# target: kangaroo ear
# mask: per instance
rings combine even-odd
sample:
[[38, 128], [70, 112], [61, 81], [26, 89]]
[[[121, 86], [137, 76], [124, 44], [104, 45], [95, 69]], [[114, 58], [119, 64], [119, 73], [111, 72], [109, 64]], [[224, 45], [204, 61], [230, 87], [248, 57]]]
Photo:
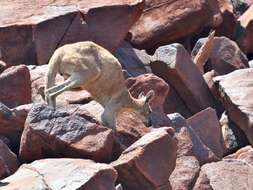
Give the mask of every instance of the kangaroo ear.
[[142, 92], [138, 95], [138, 99], [140, 99], [144, 97], [145, 97], [144, 93]]
[[154, 98], [155, 94], [154, 90], [151, 90], [146, 94], [146, 98], [145, 103], [148, 103]]

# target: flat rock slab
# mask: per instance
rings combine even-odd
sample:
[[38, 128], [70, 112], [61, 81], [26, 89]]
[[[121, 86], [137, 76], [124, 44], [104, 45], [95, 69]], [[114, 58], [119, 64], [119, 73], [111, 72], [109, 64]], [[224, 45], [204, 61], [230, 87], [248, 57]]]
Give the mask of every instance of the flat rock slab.
[[90, 160], [62, 158], [63, 159], [49, 159], [39, 160], [35, 161], [30, 164], [23, 164], [16, 173], [9, 177], [1, 181], [0, 189], [11, 190], [19, 189], [20, 190], [33, 190], [37, 189], [58, 190], [74, 190], [78, 189], [83, 190], [89, 190], [93, 189], [100, 190], [114, 190], [117, 174], [115, 169], [109, 165], [104, 164], [96, 163]]
[[115, 161], [110, 164], [117, 170], [119, 176], [118, 180], [122, 185], [124, 190], [136, 190], [143, 189], [147, 190], [160, 189], [169, 189], [168, 179], [175, 167], [176, 157], [177, 141], [175, 137], [172, 128], [160, 128], [152, 131], [141, 138], [125, 150], [119, 158]]
[[8, 1], [1, 2], [0, 15], [0, 58], [9, 65], [28, 64], [46, 64], [56, 48], [65, 44], [79, 41], [90, 40], [94, 41], [99, 44], [112, 51], [122, 42], [129, 29], [139, 17], [142, 11], [144, 4], [143, 0], [123, 0], [119, 1], [113, 0], [98, 1], [60, 0], [47, 0], [34, 3], [28, 0], [16, 0], [12, 1]]
[[209, 190], [229, 190], [233, 189], [240, 190], [248, 190], [252, 189], [253, 185], [253, 179], [252, 181], [253, 173], [253, 166], [239, 160], [235, 160], [231, 159], [233, 160], [224, 160], [219, 162], [206, 164], [205, 165], [201, 167], [201, 170], [199, 176], [195, 185], [193, 189], [196, 190], [204, 190], [202, 189]]
[[245, 69], [237, 70], [229, 74], [221, 76], [215, 77], [214, 80], [217, 87], [219, 89], [220, 97], [227, 112], [228, 116], [236, 125], [242, 129], [247, 136], [251, 144], [253, 144], [253, 95], [253, 68], [248, 68], [250, 69]]
[[112, 153], [112, 149], [114, 141], [112, 130], [100, 125], [89, 115], [81, 110], [79, 111], [75, 106], [73, 110], [68, 107], [54, 109], [42, 104], [35, 104], [30, 111], [27, 118], [24, 131], [22, 135], [20, 146], [19, 156], [22, 161], [31, 161], [44, 158], [53, 157], [86, 158], [101, 162], [111, 161]]

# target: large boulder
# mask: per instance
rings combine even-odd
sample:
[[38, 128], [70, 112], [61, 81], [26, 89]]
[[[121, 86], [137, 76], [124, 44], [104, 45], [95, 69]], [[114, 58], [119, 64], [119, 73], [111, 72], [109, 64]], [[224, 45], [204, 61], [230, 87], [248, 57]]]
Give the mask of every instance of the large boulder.
[[9, 65], [28, 64], [46, 64], [56, 48], [62, 45], [79, 41], [90, 40], [94, 41], [109, 50], [112, 51], [118, 47], [125, 37], [130, 28], [141, 15], [144, 5], [142, 0], [126, 0], [114, 1], [110, 0], [98, 1], [87, 1], [71, 0], [67, 1], [63, 0], [54, 0], [56, 1], [46, 0], [36, 3], [26, 0], [16, 0], [14, 1], [6, 1], [1, 3], [0, 16], [0, 39], [1, 59]]
[[31, 87], [30, 74], [28, 68], [24, 65], [20, 65], [18, 66], [14, 66], [7, 69], [2, 73], [0, 75], [0, 82], [1, 86], [0, 91], [0, 101], [6, 105], [7, 106], [11, 108], [15, 107], [19, 105], [26, 104], [31, 102]]
[[219, 10], [218, 3], [216, 0], [203, 0], [205, 1], [197, 0], [190, 1], [188, 0], [174, 0], [170, 1], [158, 0], [147, 0], [145, 8], [140, 18], [132, 27], [130, 31], [131, 35], [131, 43], [136, 47], [142, 49], [155, 49], [161, 45], [170, 43], [175, 42], [191, 35], [201, 30], [204, 26], [209, 25], [216, 26], [220, 24], [222, 20]]
[[114, 168], [109, 165], [94, 162], [90, 160], [78, 159], [63, 158], [61, 159], [47, 159], [39, 160], [35, 161], [30, 164], [24, 164], [20, 167], [16, 173], [1, 181], [1, 189], [10, 190], [18, 189], [21, 190], [33, 189], [70, 190], [74, 190], [78, 189], [83, 190], [89, 190], [93, 189], [100, 190], [115, 190], [115, 182], [117, 177], [117, 173]]
[[0, 140], [0, 179], [2, 179], [12, 174], [17, 170], [19, 166], [19, 162], [16, 155], [14, 154], [2, 140]]
[[151, 122], [154, 127], [161, 126], [170, 126], [171, 123], [169, 119], [164, 112], [164, 106], [165, 100], [169, 92], [169, 85], [162, 79], [152, 74], [145, 74], [134, 78], [130, 78], [126, 80], [126, 85], [129, 90], [131, 94], [134, 98], [138, 98], [138, 95], [143, 92], [145, 96], [150, 90], [154, 90], [155, 94], [154, 98], [152, 99], [150, 103], [149, 102], [152, 111], [151, 116]]
[[193, 156], [183, 156], [176, 159], [176, 166], [169, 179], [170, 182], [172, 187], [172, 190], [187, 190], [192, 189], [195, 182], [198, 176], [200, 170], [200, 166], [198, 160]]
[[[249, 68], [248, 61], [246, 55], [242, 52], [236, 43], [228, 38], [224, 37], [215, 37], [213, 41], [213, 45], [210, 51], [209, 58], [207, 62], [204, 67], [205, 71], [205, 72], [213, 70], [219, 75], [222, 75], [227, 74], [237, 69]], [[192, 56], [194, 57], [195, 56], [202, 45], [207, 39], [208, 38], [199, 39], [192, 51]]]
[[168, 83], [174, 88], [192, 113], [196, 113], [208, 107], [212, 107], [215, 108], [215, 104], [214, 99], [205, 81], [197, 67], [192, 60], [190, 56], [183, 46], [179, 44], [173, 44], [165, 46], [159, 47], [156, 51], [154, 55], [156, 61], [152, 62], [151, 66], [153, 73], [164, 79]]
[[22, 135], [20, 146], [19, 156], [22, 161], [33, 161], [33, 160], [51, 157], [61, 157], [84, 158], [92, 159], [99, 162], [107, 162], [111, 160], [112, 156], [112, 149], [114, 141], [112, 130], [105, 127], [100, 126], [88, 113], [78, 109], [75, 107], [60, 107], [55, 110], [54, 109], [42, 104], [35, 104], [30, 111], [27, 117], [23, 134]]
[[187, 123], [191, 126], [200, 138], [202, 142], [214, 152], [217, 157], [222, 158], [223, 154], [224, 146], [223, 138], [222, 137], [222, 133], [219, 121], [215, 110], [211, 108], [208, 108], [204, 110], [187, 119]]
[[151, 132], [145, 135], [125, 150], [119, 158], [115, 161], [110, 164], [115, 167], [119, 175], [118, 180], [122, 185], [124, 190], [136, 190], [143, 189], [147, 190], [158, 189], [169, 189], [170, 187], [168, 180], [171, 174], [175, 167], [177, 146], [177, 141], [175, 137], [172, 128], [158, 128], [160, 129], [155, 129]]
[[251, 144], [253, 144], [253, 117], [252, 113], [253, 103], [253, 95], [252, 97], [253, 89], [253, 68], [248, 68], [250, 69], [245, 69], [237, 70], [229, 74], [221, 76], [215, 77], [214, 80], [216, 84], [220, 94], [220, 98], [227, 112], [228, 116], [236, 125], [242, 129], [247, 136]]
[[201, 139], [198, 135], [196, 131], [188, 124], [186, 119], [183, 118], [180, 114], [176, 113], [168, 115], [172, 122], [172, 125], [176, 132], [176, 136], [178, 140], [178, 143], [177, 158], [184, 156], [193, 156], [198, 160], [200, 165], [202, 165], [206, 163], [220, 160], [220, 158], [216, 156], [214, 152], [207, 146], [203, 143]]
[[224, 189], [222, 190], [238, 189], [236, 190], [252, 189], [253, 185], [253, 180], [251, 180], [253, 176], [253, 166], [246, 163], [240, 160], [236, 160], [230, 159], [232, 160], [225, 160], [214, 163], [208, 163], [201, 167], [201, 170], [198, 178], [193, 189], [196, 190], [219, 190]]

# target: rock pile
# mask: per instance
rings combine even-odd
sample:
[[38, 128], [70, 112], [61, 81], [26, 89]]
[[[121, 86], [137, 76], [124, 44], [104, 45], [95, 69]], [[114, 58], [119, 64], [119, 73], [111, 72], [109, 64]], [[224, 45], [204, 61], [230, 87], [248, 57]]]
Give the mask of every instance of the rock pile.
[[[34, 3], [28, 0], [1, 1], [0, 13], [0, 190], [25, 190], [29, 189], [64, 190], [196, 190], [210, 189], [215, 190], [230, 190], [235, 189], [252, 190], [253, 184], [253, 100], [253, 1], [227, 0], [140, 0], [90, 0], [46, 0]], [[136, 98], [141, 94], [154, 90], [155, 95], [150, 104], [151, 125], [147, 126], [135, 112], [124, 111], [117, 116], [116, 132], [101, 124], [101, 118], [104, 108], [85, 90], [66, 91], [57, 97], [57, 108], [53, 109], [45, 104], [43, 91], [48, 61], [56, 49], [62, 45], [85, 40], [91, 40], [108, 49], [120, 62], [125, 79], [125, 84], [132, 96]], [[216, 31], [209, 46], [205, 46], [208, 34], [212, 30]], [[205, 56], [202, 63], [194, 63], [203, 50]], [[56, 76], [56, 84], [64, 79], [60, 76]]]

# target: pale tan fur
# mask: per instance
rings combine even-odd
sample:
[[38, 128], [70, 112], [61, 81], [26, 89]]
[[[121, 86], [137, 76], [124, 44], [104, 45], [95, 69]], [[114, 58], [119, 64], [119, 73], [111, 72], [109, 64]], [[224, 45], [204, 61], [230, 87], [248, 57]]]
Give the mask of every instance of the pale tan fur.
[[197, 54], [194, 59], [194, 61], [197, 66], [202, 74], [204, 74], [204, 65], [209, 57], [210, 52], [213, 46], [213, 42], [215, 34], [215, 31], [212, 31], [208, 36], [207, 40], [202, 46], [199, 50]]
[[[140, 98], [136, 99], [132, 97], [125, 85], [125, 81], [123, 75], [121, 66], [117, 59], [108, 51], [102, 47], [89, 41], [65, 45], [57, 49], [54, 53], [49, 62], [49, 68], [46, 76], [45, 89], [45, 94], [47, 102], [50, 106], [55, 107], [55, 97], [66, 90], [77, 87], [88, 91], [96, 101], [100, 103], [105, 108], [101, 118], [103, 124], [111, 128], [115, 129], [116, 125], [116, 117], [118, 113], [127, 109], [131, 109], [136, 111], [143, 115], [145, 119], [148, 119], [150, 110], [148, 103], [154, 95], [154, 91], [150, 91], [146, 96], [141, 96]], [[57, 73], [61, 74], [66, 80], [61, 84], [54, 86]]]

